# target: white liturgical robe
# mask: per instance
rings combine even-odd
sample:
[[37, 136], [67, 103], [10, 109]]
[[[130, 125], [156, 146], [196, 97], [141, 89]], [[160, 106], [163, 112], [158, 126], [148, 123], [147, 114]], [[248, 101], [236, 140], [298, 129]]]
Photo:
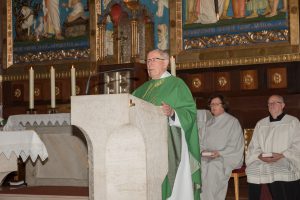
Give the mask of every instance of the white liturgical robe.
[[[258, 122], [254, 130], [253, 136], [248, 148], [248, 152], [246, 156], [246, 164], [247, 182], [258, 184], [265, 183], [271, 183], [275, 181], [294, 181], [300, 179], [300, 129], [299, 120], [295, 117], [286, 114], [280, 121], [270, 122], [269, 116]], [[257, 157], [262, 153], [282, 153], [285, 157], [273, 163], [267, 163], [262, 161]]]
[[243, 162], [244, 142], [243, 132], [239, 123], [237, 119], [226, 112], [216, 117], [213, 117], [206, 122], [205, 132], [200, 133], [200, 147], [201, 151], [219, 151], [220, 156], [214, 159], [205, 157], [202, 156], [201, 162], [202, 168], [202, 187], [201, 200], [224, 200], [226, 196], [228, 183], [232, 170], [236, 168], [241, 167]]

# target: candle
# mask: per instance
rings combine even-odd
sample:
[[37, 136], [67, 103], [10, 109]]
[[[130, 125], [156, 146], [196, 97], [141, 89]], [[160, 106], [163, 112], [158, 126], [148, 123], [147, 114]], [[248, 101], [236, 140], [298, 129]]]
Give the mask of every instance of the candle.
[[171, 55], [170, 62], [171, 74], [174, 76], [176, 76], [176, 69], [175, 58], [172, 56]]
[[32, 67], [30, 67], [29, 72], [29, 109], [34, 109], [34, 71]]
[[56, 107], [55, 96], [55, 68], [54, 70], [53, 66], [51, 66], [50, 71], [51, 88], [51, 108], [55, 108]]
[[74, 67], [72, 64], [71, 73], [71, 96], [75, 96], [76, 94], [76, 72]]

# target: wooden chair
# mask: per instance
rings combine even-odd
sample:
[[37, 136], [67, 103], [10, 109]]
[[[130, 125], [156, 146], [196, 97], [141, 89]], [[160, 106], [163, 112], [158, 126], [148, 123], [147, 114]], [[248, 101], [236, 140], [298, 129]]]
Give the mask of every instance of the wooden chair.
[[[241, 177], [245, 177], [246, 175], [245, 171], [246, 167], [246, 166], [244, 163], [242, 167], [238, 169], [234, 169], [232, 172], [231, 177], [233, 177], [234, 181], [235, 199], [235, 200], [239, 200], [239, 178]], [[247, 152], [248, 146], [249, 144], [252, 137], [252, 136], [254, 129], [244, 129], [244, 143], [245, 141], [244, 150], [244, 155], [245, 157]]]

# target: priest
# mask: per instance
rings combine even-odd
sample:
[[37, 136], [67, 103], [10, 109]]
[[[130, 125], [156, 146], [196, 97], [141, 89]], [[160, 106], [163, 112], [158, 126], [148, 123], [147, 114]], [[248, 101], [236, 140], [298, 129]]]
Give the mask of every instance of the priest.
[[200, 194], [201, 177], [200, 170], [200, 155], [196, 115], [196, 106], [190, 91], [184, 82], [180, 79], [171, 75], [167, 70], [169, 63], [169, 54], [159, 49], [156, 49], [149, 52], [147, 56], [147, 70], [151, 80], [145, 83], [135, 91], [134, 90], [133, 95], [162, 108], [163, 113], [169, 118], [168, 153], [168, 158], [169, 168], [165, 178], [162, 184], [162, 200], [176, 200], [200, 200]]

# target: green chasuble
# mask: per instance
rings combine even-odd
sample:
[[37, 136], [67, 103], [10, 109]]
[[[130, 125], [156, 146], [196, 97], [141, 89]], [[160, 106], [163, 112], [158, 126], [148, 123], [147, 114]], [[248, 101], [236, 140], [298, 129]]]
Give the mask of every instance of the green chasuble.
[[[179, 78], [172, 76], [167, 77], [156, 80], [151, 80], [145, 83], [135, 91], [134, 90], [133, 95], [157, 106], [161, 106], [162, 102], [163, 102], [171, 106], [176, 112], [182, 127], [184, 131], [189, 153], [189, 157], [191, 170], [194, 194], [194, 200], [200, 200], [201, 173], [200, 175], [200, 155], [198, 133], [196, 117], [197, 115], [196, 106], [190, 91], [184, 82]], [[179, 166], [181, 154], [181, 128], [173, 126], [169, 127], [168, 145], [169, 169], [165, 179], [162, 185], [162, 199], [165, 200], [171, 195], [175, 177], [178, 166]]]

